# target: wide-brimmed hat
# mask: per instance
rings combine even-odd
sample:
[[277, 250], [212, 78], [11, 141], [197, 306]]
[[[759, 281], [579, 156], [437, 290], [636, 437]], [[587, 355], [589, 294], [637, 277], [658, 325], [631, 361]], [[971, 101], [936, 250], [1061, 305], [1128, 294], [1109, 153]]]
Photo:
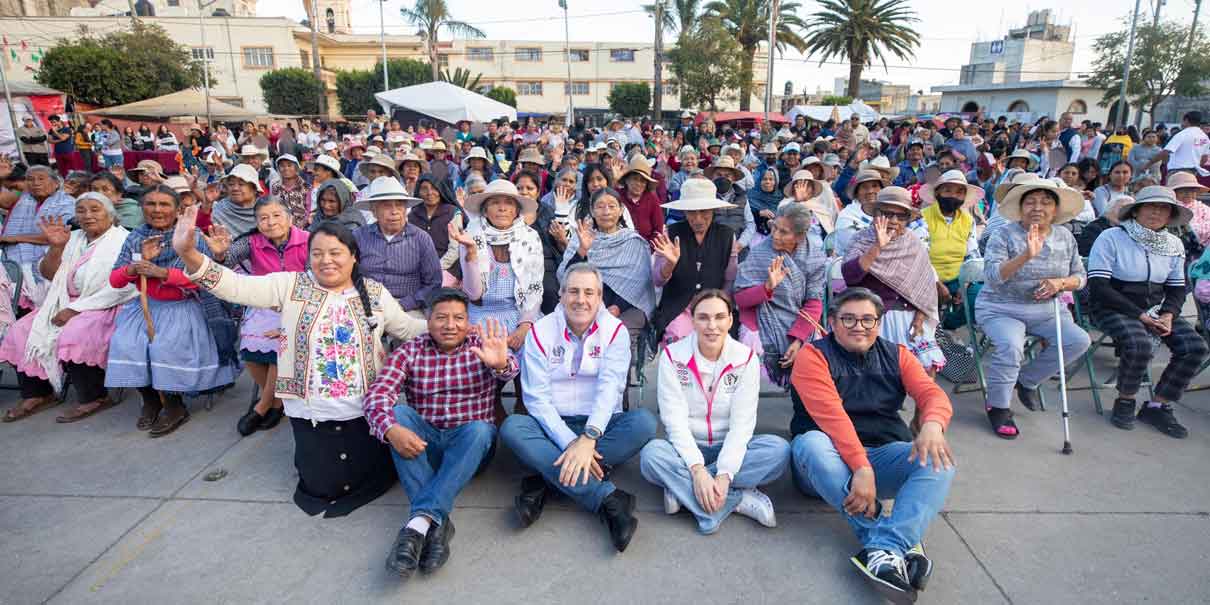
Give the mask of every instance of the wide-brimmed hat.
[[838, 167], [842, 165], [842, 163], [838, 155], [834, 153], [828, 153], [823, 156], [822, 163], [827, 166]]
[[410, 205], [422, 202], [419, 198], [408, 194], [400, 181], [396, 178], [381, 176], [374, 179], [362, 193], [362, 197], [357, 202], [354, 207], [360, 210], [372, 210], [374, 203], [388, 201], [402, 201]]
[[514, 183], [506, 179], [500, 178], [490, 182], [482, 192], [468, 196], [463, 205], [464, 209], [470, 214], [479, 215], [483, 204], [491, 198], [498, 197], [508, 197], [520, 205], [522, 213], [536, 211], [538, 207], [537, 201], [520, 195]]
[[522, 151], [515, 161], [518, 163], [532, 163], [541, 165], [545, 165], [545, 159], [539, 151], [531, 147]]
[[445, 141], [441, 139], [437, 139], [433, 141], [428, 151], [448, 151]]
[[302, 167], [297, 157], [291, 154], [281, 154], [275, 161], [275, 167], [279, 164], [284, 161], [292, 162], [297, 166]]
[[733, 159], [728, 156], [722, 156], [715, 159], [714, 163], [704, 169], [704, 173], [707, 178], [711, 179], [715, 178], [716, 174], [721, 171], [725, 171], [730, 174], [733, 181], [743, 178], [743, 172], [737, 168]]
[[693, 113], [687, 110], [685, 110], [681, 112], [680, 117], [682, 119], [691, 118], [695, 117]]
[[260, 182], [256, 169], [247, 164], [238, 164], [232, 168], [224, 178], [224, 180], [233, 179], [237, 179], [254, 185], [259, 193], [264, 193], [264, 189]]
[[179, 194], [192, 191], [192, 189], [186, 179], [180, 175], [175, 175], [165, 178], [162, 184], [168, 187]]
[[1031, 172], [1036, 170], [1039, 163], [1037, 158], [1027, 150], [1023, 149], [1017, 149], [1005, 159], [1005, 164], [1006, 166], [1010, 164], [1013, 159], [1025, 159], [1028, 161], [1027, 166], [1027, 170]]
[[481, 159], [490, 163], [490, 159], [487, 154], [485, 149], [480, 146], [475, 146], [471, 148], [463, 159], [464, 162], [475, 158]]
[[417, 163], [422, 173], [428, 171], [428, 162], [422, 159], [413, 153], [408, 152], [396, 161], [394, 163], [400, 173], [401, 172], [404, 164], [408, 162], [413, 162]]
[[768, 142], [763, 145], [760, 150], [760, 155], [774, 155], [778, 154], [778, 149], [776, 145], [772, 142]]
[[900, 170], [897, 166], [892, 166], [886, 156], [879, 155], [874, 158], [863, 161], [858, 167], [858, 171], [867, 170], [875, 170], [882, 174], [885, 181], [889, 182], [893, 182], [898, 175]]
[[242, 157], [248, 157], [259, 156], [267, 159], [269, 156], [268, 151], [251, 144], [246, 144], [241, 147], [239, 154]]
[[1132, 201], [1121, 205], [1118, 210], [1118, 221], [1127, 220], [1133, 208], [1144, 204], [1155, 203], [1167, 204], [1174, 207], [1169, 219], [1168, 226], [1179, 226], [1187, 224], [1193, 218], [1193, 211], [1179, 202], [1175, 195], [1174, 189], [1166, 186], [1153, 185], [1145, 187], [1136, 193]]
[[911, 192], [902, 187], [894, 186], [888, 186], [879, 191], [876, 201], [876, 205], [891, 205], [900, 207], [910, 212], [913, 220], [920, 218], [921, 213], [917, 208], [913, 206]]
[[964, 201], [964, 206], [970, 206], [984, 197], [984, 190], [980, 187], [968, 183], [964, 174], [958, 170], [951, 170], [942, 174], [933, 185], [926, 184], [919, 190], [919, 196], [925, 206], [937, 203], [935, 192], [942, 184], [959, 184], [965, 188]]
[[1070, 221], [1084, 209], [1084, 201], [1082, 193], [1072, 188], [1061, 186], [1050, 180], [1031, 173], [1023, 173], [1014, 180], [1012, 188], [997, 205], [1000, 214], [1011, 221], [1020, 221], [1022, 217], [1021, 212], [1021, 200], [1030, 192], [1040, 190], [1049, 191], [1058, 197], [1059, 202], [1053, 224], [1063, 224]]
[[387, 170], [398, 180], [400, 174], [395, 162], [388, 156], [384, 154], [379, 154], [368, 160], [360, 161], [357, 167], [358, 172], [363, 176], [369, 178], [368, 169], [371, 166], [377, 166]]
[[648, 182], [653, 183], [658, 182], [652, 176], [652, 166], [645, 156], [641, 154], [635, 154], [630, 159], [627, 169], [618, 180], [619, 183], [625, 183], [627, 178], [634, 174], [638, 174]]
[[863, 169], [857, 171], [846, 186], [846, 194], [849, 199], [855, 199], [856, 190], [861, 183], [873, 181], [878, 181], [885, 187], [889, 185], [889, 181], [884, 174], [876, 170], [870, 169]]
[[1018, 184], [1017, 182], [1030, 173], [1020, 169], [1008, 169], [1000, 185], [998, 185], [994, 191], [994, 200], [998, 203], [1005, 198], [1010, 190]]
[[682, 185], [679, 200], [662, 204], [662, 208], [670, 210], [691, 211], [735, 208], [735, 205], [717, 198], [717, 188], [711, 180], [704, 178], [694, 177], [685, 180]]
[[793, 193], [794, 183], [800, 181], [806, 181], [811, 185], [812, 190], [807, 199], [817, 197], [822, 191], [824, 185], [823, 181], [816, 180], [810, 172], [804, 169], [799, 169], [793, 173], [792, 177], [783, 188], [783, 194], [788, 198], [793, 198]]
[[311, 162], [312, 166], [318, 165], [324, 167], [339, 176], [341, 172], [339, 160], [327, 154], [322, 154], [318, 156]]
[[129, 173], [136, 173], [146, 171], [161, 180], [165, 179], [165, 175], [161, 164], [154, 160], [146, 159], [138, 162], [138, 164], [133, 168], [127, 171]]
[[1197, 189], [1199, 194], [1210, 191], [1210, 189], [1202, 185], [1192, 173], [1182, 171], [1180, 172], [1173, 172], [1169, 174], [1166, 186], [1174, 191], [1181, 189]]

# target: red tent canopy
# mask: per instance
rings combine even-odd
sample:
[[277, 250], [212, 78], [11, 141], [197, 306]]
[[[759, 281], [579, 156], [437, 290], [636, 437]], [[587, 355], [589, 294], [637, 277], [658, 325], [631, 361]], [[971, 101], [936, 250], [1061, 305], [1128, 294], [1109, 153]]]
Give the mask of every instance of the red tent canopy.
[[[760, 124], [764, 119], [764, 112], [747, 112], [737, 111], [735, 112], [719, 112], [711, 114], [710, 112], [699, 112], [695, 117], [694, 124], [699, 125], [708, 117], [712, 116], [715, 123], [720, 124], [734, 122], [742, 122], [746, 126], [750, 124]], [[780, 113], [775, 113], [771, 112], [769, 115], [770, 122], [777, 123], [789, 123], [789, 120]]]

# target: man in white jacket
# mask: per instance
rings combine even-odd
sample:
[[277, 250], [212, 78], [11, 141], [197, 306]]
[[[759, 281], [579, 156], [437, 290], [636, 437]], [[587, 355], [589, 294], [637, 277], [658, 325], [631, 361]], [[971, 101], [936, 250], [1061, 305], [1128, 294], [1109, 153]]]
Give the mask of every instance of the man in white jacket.
[[732, 511], [749, 517], [769, 528], [777, 525], [771, 500], [756, 488], [781, 478], [788, 466], [791, 451], [787, 441], [774, 435], [754, 435], [760, 387], [760, 362], [749, 347], [728, 336], [733, 320], [731, 298], [721, 290], [706, 290], [694, 297], [689, 306], [695, 333], [666, 347], [660, 357], [658, 391], [660, 415], [667, 432], [667, 440], [652, 440], [641, 450], [641, 472], [648, 481], [664, 488], [665, 512], [675, 514], [683, 506], [695, 515], [701, 534], [713, 534]]

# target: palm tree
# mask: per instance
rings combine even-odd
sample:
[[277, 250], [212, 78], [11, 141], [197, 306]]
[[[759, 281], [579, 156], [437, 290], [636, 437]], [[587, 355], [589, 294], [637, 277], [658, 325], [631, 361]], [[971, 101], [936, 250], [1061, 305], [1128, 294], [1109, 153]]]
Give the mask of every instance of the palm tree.
[[[663, 18], [663, 29], [672, 33], [677, 33], [679, 37], [691, 32], [695, 29], [700, 11], [701, 0], [672, 0], [670, 4], [666, 0], [662, 0], [665, 4]], [[650, 15], [655, 15], [655, 4], [647, 4], [642, 7]]]
[[459, 67], [452, 72], [447, 69], [441, 72], [441, 80], [475, 92], [479, 92], [479, 83], [482, 74], [474, 74], [469, 70]]
[[[769, 39], [769, 21], [772, 0], [713, 0], [704, 7], [706, 16], [719, 19], [720, 23], [735, 39], [743, 51], [741, 63], [740, 110], [749, 111], [753, 82], [753, 65], [758, 44]], [[800, 6], [798, 2], [780, 2], [777, 18], [776, 50], [783, 53], [787, 46], [802, 51], [807, 45], [798, 32], [806, 24], [795, 14]], [[768, 60], [773, 61], [772, 50]]]
[[439, 81], [439, 61], [437, 50], [440, 29], [445, 28], [456, 36], [479, 38], [486, 38], [486, 33], [468, 23], [451, 19], [450, 13], [445, 0], [417, 0], [413, 9], [401, 8], [400, 13], [402, 17], [420, 28], [420, 34], [426, 41], [432, 73], [432, 81]]
[[834, 57], [846, 57], [850, 63], [847, 95], [857, 99], [862, 71], [877, 59], [886, 67], [886, 52], [902, 60], [914, 57], [913, 49], [920, 46], [920, 36], [909, 24], [920, 21], [908, 6], [908, 0], [818, 0], [821, 10], [813, 15], [807, 31], [807, 54], [821, 53], [820, 64]]

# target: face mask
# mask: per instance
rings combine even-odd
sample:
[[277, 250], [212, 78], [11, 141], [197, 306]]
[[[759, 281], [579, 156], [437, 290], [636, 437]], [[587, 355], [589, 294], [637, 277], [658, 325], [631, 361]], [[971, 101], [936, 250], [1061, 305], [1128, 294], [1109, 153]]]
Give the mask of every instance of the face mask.
[[951, 213], [961, 208], [965, 199], [952, 197], [937, 197], [938, 203], [942, 211], [947, 214]]

